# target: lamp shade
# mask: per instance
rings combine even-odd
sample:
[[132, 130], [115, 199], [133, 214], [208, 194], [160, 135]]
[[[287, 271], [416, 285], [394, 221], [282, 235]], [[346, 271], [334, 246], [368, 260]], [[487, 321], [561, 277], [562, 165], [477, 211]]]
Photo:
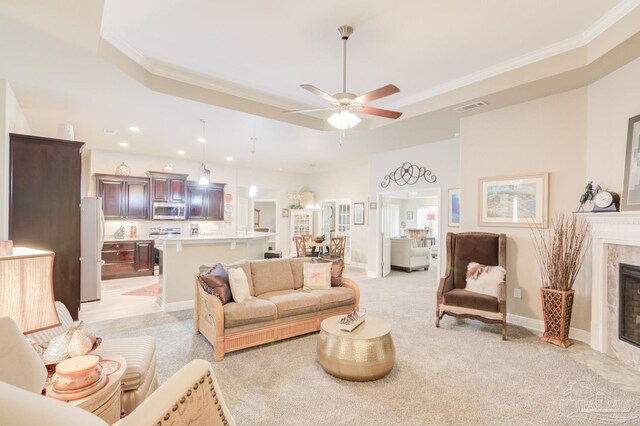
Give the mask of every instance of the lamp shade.
[[346, 130], [354, 127], [360, 123], [361, 119], [355, 114], [347, 110], [344, 110], [339, 113], [335, 113], [330, 116], [327, 120], [330, 125], [338, 129], [342, 130]]
[[248, 195], [250, 196], [248, 197], [252, 197], [252, 198], [257, 196], [258, 190], [257, 186], [252, 184], [249, 189]]
[[24, 334], [31, 333], [61, 325], [55, 308], [55, 302], [53, 290], [53, 269], [54, 253], [49, 251], [42, 251], [19, 247], [14, 249], [12, 256], [0, 256], [0, 317], [11, 317]]

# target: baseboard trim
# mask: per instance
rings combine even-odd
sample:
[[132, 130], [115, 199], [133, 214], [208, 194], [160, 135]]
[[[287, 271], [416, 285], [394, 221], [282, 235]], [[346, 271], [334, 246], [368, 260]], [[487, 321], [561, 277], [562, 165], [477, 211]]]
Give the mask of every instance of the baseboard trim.
[[[544, 331], [544, 322], [541, 320], [531, 318], [508, 313], [507, 316], [507, 322], [510, 324], [521, 326], [540, 334]], [[572, 327], [570, 329], [570, 338], [583, 342], [590, 345], [591, 339], [590, 332]]]
[[162, 303], [161, 307], [163, 312], [171, 312], [190, 309], [194, 309], [194, 300], [188, 300], [184, 301], [175, 302], [167, 303]]

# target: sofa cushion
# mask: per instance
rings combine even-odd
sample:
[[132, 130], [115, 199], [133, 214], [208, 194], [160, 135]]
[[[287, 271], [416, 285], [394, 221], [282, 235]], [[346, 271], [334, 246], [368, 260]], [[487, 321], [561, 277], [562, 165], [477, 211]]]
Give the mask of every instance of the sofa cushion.
[[303, 287], [303, 269], [304, 263], [311, 263], [313, 258], [302, 257], [300, 258], [294, 258], [290, 259], [290, 265], [294, 279], [294, 289], [299, 289]]
[[232, 300], [232, 295], [230, 287], [228, 273], [220, 263], [218, 263], [212, 268], [199, 276], [202, 285], [203, 284], [203, 289], [208, 293], [217, 296], [224, 305]]
[[335, 287], [339, 287], [343, 284], [341, 282], [342, 276], [344, 269], [344, 263], [342, 259], [335, 259], [335, 260], [320, 258], [313, 258], [312, 263], [331, 263], [331, 285]]
[[275, 320], [277, 316], [277, 309], [275, 304], [267, 300], [258, 298], [250, 298], [241, 303], [234, 302], [223, 305], [224, 317], [224, 327], [229, 328], [271, 320]]
[[99, 347], [91, 353], [103, 356], [108, 360], [110, 354], [116, 354], [121, 356], [126, 360], [127, 364], [126, 370], [122, 380], [123, 388], [125, 391], [138, 389], [145, 379], [148, 374], [155, 374], [155, 341], [153, 337], [149, 336], [141, 336], [137, 337], [132, 337], [109, 339], [104, 339]]
[[499, 306], [497, 298], [490, 296], [465, 290], [466, 289], [455, 289], [444, 293], [443, 300], [445, 305], [455, 306], [493, 312], [499, 312]]
[[257, 297], [272, 302], [277, 308], [278, 318], [288, 317], [301, 314], [317, 312], [320, 308], [320, 297], [304, 290], [283, 290], [263, 294]]
[[243, 269], [244, 268], [230, 268], [228, 269], [230, 284], [230, 286], [233, 299], [236, 302], [241, 303], [248, 299], [251, 295], [247, 277]]
[[251, 296], [255, 296], [255, 292], [253, 283], [252, 278], [251, 269], [251, 265], [249, 261], [245, 260], [240, 260], [230, 264], [223, 264], [224, 268], [228, 270], [230, 268], [236, 268], [241, 267], [244, 271], [246, 275], [249, 286]]
[[289, 260], [287, 259], [268, 259], [266, 260], [251, 261], [251, 269], [253, 284], [256, 296], [266, 293], [283, 290], [294, 290], [294, 279]]
[[353, 305], [355, 301], [355, 294], [353, 289], [344, 287], [331, 287], [333, 288], [322, 290], [313, 290], [309, 293], [320, 297], [320, 310], [345, 306]]
[[327, 289], [331, 288], [331, 264], [325, 263], [312, 263], [308, 264], [304, 264], [304, 290]]

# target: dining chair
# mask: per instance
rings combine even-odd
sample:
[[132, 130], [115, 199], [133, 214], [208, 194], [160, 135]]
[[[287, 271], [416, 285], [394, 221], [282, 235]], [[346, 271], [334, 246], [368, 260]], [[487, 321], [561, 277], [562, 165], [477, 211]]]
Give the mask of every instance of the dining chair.
[[328, 255], [322, 257], [329, 259], [335, 260], [336, 259], [340, 259], [344, 261], [344, 256], [346, 241], [346, 236], [342, 235], [332, 237], [330, 242]]

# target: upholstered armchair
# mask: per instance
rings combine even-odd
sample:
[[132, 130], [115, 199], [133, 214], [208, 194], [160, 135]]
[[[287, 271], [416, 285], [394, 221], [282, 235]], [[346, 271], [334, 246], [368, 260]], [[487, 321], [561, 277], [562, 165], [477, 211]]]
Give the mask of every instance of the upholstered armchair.
[[390, 267], [402, 269], [409, 272], [415, 269], [423, 269], [428, 270], [430, 263], [430, 247], [418, 247], [415, 238], [391, 238], [391, 263]]
[[507, 313], [506, 288], [506, 279], [499, 284], [497, 298], [495, 297], [466, 290], [466, 275], [468, 263], [474, 262], [489, 266], [501, 266], [506, 269], [506, 235], [480, 232], [469, 232], [465, 233], [448, 233], [446, 240], [446, 253], [447, 257], [445, 271], [446, 275], [441, 278], [437, 294], [436, 319], [436, 327], [440, 327], [440, 321], [445, 314], [460, 318], [467, 318], [474, 319], [489, 323], [502, 323], [502, 338], [506, 341], [506, 317]]

